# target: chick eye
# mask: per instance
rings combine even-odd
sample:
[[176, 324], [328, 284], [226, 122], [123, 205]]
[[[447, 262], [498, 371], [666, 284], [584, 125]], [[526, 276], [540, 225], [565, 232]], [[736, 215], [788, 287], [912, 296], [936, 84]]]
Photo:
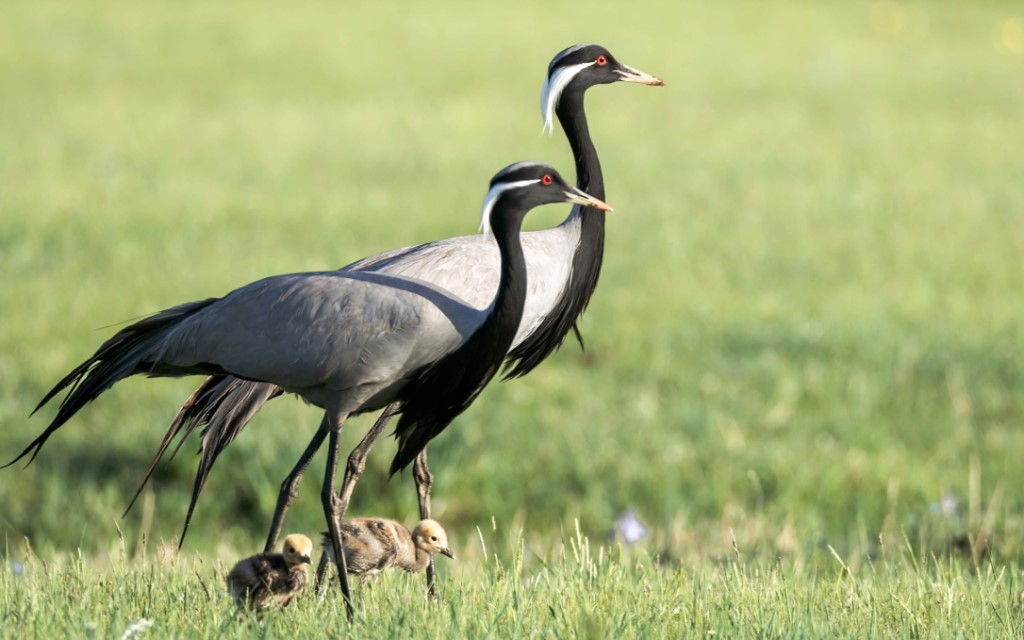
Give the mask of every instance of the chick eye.
[[602, 55], [600, 55], [596, 60], [596, 64], [599, 66], [604, 66], [607, 64], [607, 60], [606, 56]]
[[549, 174], [547, 174], [543, 176], [542, 180], [542, 184], [546, 186], [552, 184], [553, 180], [553, 177]]
[[431, 536], [430, 539], [431, 542], [435, 542], [437, 541], [437, 537], [435, 536]]
[[294, 553], [295, 549], [292, 547], [288, 547], [287, 550], [288, 553]]

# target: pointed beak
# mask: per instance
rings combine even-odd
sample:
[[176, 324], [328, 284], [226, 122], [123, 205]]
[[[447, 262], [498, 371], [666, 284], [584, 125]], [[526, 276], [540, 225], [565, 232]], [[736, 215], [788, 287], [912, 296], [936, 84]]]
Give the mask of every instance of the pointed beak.
[[452, 559], [453, 560], [457, 559], [456, 558], [455, 554], [449, 549], [446, 546], [445, 548], [439, 549], [438, 552]]
[[665, 86], [664, 81], [657, 77], [626, 65], [620, 65], [622, 67], [615, 70], [620, 76], [619, 81], [637, 83], [652, 86]]
[[613, 211], [613, 209], [606, 203], [577, 189], [573, 188], [569, 191], [564, 191], [565, 195], [568, 201], [573, 203], [603, 211]]
[[299, 558], [302, 562], [302, 563], [311, 565], [312, 563], [311, 559], [309, 555], [304, 555]]

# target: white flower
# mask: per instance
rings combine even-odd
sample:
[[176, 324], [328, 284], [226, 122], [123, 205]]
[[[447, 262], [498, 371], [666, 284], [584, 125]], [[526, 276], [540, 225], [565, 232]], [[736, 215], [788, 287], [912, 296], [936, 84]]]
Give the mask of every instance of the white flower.
[[120, 637], [120, 640], [131, 640], [140, 636], [150, 627], [153, 625], [153, 621], [145, 618], [141, 618], [128, 626]]

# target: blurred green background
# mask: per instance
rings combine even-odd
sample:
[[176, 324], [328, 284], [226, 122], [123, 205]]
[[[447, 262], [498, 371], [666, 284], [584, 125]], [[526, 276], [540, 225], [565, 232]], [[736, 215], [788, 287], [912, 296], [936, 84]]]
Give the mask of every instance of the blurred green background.
[[[653, 531], [645, 545], [663, 557], [725, 554], [734, 535], [749, 553], [873, 550], [880, 534], [941, 550], [960, 534], [989, 533], [996, 553], [1017, 559], [1024, 532], [1024, 362], [1024, 12], [1018, 2], [414, 3], [399, 9], [371, 3], [77, 3], [17, 0], [4, 5], [0, 44], [0, 458], [11, 459], [45, 426], [54, 409], [27, 418], [41, 395], [126, 320], [184, 301], [213, 296], [269, 274], [334, 268], [381, 250], [475, 231], [486, 182], [501, 166], [520, 159], [546, 160], [573, 174], [564, 136], [540, 136], [539, 94], [550, 56], [571, 43], [599, 41], [624, 62], [666, 79], [663, 89], [618, 84], [591, 90], [587, 106], [612, 205], [601, 285], [582, 323], [587, 352], [570, 343], [523, 381], [494, 385], [430, 447], [437, 516], [463, 545], [494, 520], [551, 540], [578, 518], [585, 533], [602, 539], [620, 510], [632, 506]], [[139, 380], [122, 382], [58, 433], [31, 467], [0, 470], [0, 531], [13, 551], [27, 537], [38, 552], [104, 549], [171, 416], [198, 381]], [[284, 398], [270, 404], [222, 457], [200, 502], [185, 549], [208, 552], [261, 546], [279, 484], [319, 423], [319, 411]], [[120, 525], [129, 539], [175, 540], [182, 521], [196, 461], [192, 442], [172, 464], [159, 469], [142, 503]], [[415, 494], [408, 474], [386, 482], [391, 440], [376, 450], [349, 513], [416, 520]], [[315, 462], [285, 529], [319, 531], [321, 456]], [[567, 208], [550, 206], [527, 222], [534, 229], [557, 224]], [[345, 430], [349, 448], [370, 424], [364, 417]]]

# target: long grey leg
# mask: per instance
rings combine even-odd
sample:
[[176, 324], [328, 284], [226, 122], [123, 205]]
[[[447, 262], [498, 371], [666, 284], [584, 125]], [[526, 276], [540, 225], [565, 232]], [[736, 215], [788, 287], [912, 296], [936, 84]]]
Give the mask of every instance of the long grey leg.
[[328, 528], [329, 535], [333, 550], [341, 587], [349, 619], [353, 618], [353, 608], [347, 572], [346, 561], [341, 540], [340, 523], [343, 512], [339, 509], [340, 503], [334, 492], [338, 458], [340, 447], [340, 431], [347, 414], [341, 414], [331, 419], [331, 413], [329, 409], [325, 414], [325, 421], [329, 429], [329, 443], [325, 477], [321, 495], [321, 499]]
[[375, 443], [393, 416], [398, 412], [398, 407], [395, 403], [387, 407], [364, 437], [351, 453], [348, 460], [342, 486], [338, 497], [344, 513], [347, 509], [356, 484], [361, 477], [365, 469], [366, 460]]
[[[366, 460], [372, 448], [392, 417], [398, 412], [398, 405], [392, 404], [387, 407], [368, 432], [351, 453], [348, 459], [345, 475], [338, 500], [341, 518], [347, 510], [355, 486], [365, 469]], [[317, 571], [315, 586], [318, 593], [327, 570], [327, 562], [322, 562]]]
[[300, 482], [311, 460], [319, 449], [328, 433], [328, 424], [325, 418], [296, 465], [281, 485], [277, 503], [270, 530], [265, 545], [264, 552], [268, 553], [273, 551], [281, 530], [285, 513], [292, 503], [297, 495]]
[[[422, 520], [431, 518], [430, 493], [433, 482], [433, 476], [430, 472], [427, 463], [427, 451], [425, 447], [415, 458], [413, 468], [413, 476], [419, 500], [420, 516]], [[435, 587], [436, 579], [432, 554], [426, 568], [426, 579], [428, 587], [428, 595], [432, 598], [436, 597]]]

